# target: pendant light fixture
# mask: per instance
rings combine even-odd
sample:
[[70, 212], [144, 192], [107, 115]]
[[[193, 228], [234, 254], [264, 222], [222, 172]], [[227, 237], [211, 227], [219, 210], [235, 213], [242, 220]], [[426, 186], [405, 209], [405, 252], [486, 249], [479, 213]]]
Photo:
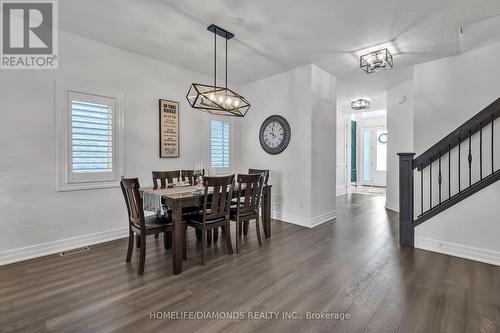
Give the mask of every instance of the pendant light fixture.
[[[213, 85], [194, 83], [190, 86], [188, 93], [186, 97], [191, 107], [215, 115], [244, 117], [250, 107], [248, 101], [242, 96], [227, 87], [227, 41], [235, 35], [213, 24], [206, 28], [214, 34], [214, 80]], [[225, 38], [225, 87], [217, 86], [217, 36]]]

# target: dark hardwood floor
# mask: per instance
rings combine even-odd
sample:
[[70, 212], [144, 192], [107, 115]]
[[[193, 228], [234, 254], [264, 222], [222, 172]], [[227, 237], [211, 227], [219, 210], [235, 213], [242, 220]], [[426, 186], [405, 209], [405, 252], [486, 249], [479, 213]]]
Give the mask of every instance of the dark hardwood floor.
[[[198, 332], [426, 332], [500, 332], [500, 267], [420, 250], [398, 247], [398, 215], [384, 209], [384, 197], [352, 195], [337, 199], [338, 219], [311, 229], [274, 221], [272, 239], [268, 240], [259, 248], [254, 231], [250, 230], [239, 255], [227, 255], [223, 238], [208, 251], [206, 267], [200, 266], [200, 244], [191, 232], [188, 239], [188, 260], [181, 275], [175, 277], [171, 271], [171, 253], [164, 251], [162, 239], [149, 238], [145, 272], [142, 277], [137, 275], [138, 252], [134, 252], [132, 263], [125, 264], [126, 239], [91, 247], [88, 252], [66, 257], [52, 256], [0, 267], [0, 332]], [[294, 319], [196, 320], [150, 319], [150, 313], [171, 311], [281, 312], [296, 312], [303, 316], [308, 312], [349, 312], [351, 319], [342, 321]]]

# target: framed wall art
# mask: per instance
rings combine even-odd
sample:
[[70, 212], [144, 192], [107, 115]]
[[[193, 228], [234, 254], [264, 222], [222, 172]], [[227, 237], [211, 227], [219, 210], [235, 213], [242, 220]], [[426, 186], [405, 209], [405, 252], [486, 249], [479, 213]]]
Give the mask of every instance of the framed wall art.
[[179, 157], [179, 103], [174, 101], [159, 99], [159, 142], [160, 158], [175, 158]]

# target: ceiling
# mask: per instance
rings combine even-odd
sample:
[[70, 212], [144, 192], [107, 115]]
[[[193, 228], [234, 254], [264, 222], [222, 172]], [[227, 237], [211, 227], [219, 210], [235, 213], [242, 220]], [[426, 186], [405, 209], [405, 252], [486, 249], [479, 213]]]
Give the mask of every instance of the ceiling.
[[[213, 35], [205, 29], [209, 24], [214, 23], [235, 33], [236, 37], [229, 42], [229, 79], [234, 82], [244, 84], [306, 64], [313, 63], [337, 76], [341, 82], [345, 82], [346, 94], [365, 94], [374, 89], [381, 91], [411, 75], [410, 65], [460, 53], [458, 28], [461, 26], [500, 14], [500, 1], [496, 0], [315, 0], [305, 1], [293, 0], [212, 0], [208, 1], [192, 0], [60, 0], [60, 29], [209, 75], [213, 74]], [[358, 54], [367, 48], [387, 43], [395, 50], [395, 70], [370, 76], [362, 72], [358, 64]]]

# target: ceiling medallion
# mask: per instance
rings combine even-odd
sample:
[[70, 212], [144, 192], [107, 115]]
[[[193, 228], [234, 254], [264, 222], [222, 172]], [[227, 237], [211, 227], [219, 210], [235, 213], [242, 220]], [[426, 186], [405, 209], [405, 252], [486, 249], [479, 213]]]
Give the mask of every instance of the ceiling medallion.
[[369, 74], [381, 70], [385, 70], [393, 68], [393, 56], [386, 47], [385, 49], [381, 49], [361, 56], [360, 59], [360, 66], [365, 72]]
[[[213, 24], [206, 29], [214, 33], [214, 80], [213, 85], [202, 84], [198, 83], [192, 83], [186, 97], [191, 107], [215, 115], [244, 117], [251, 106], [244, 97], [227, 87], [227, 41], [235, 35]], [[216, 77], [217, 71], [217, 35], [225, 39], [225, 87], [217, 86], [217, 81]]]
[[351, 108], [354, 110], [360, 110], [369, 109], [370, 107], [370, 101], [366, 99], [360, 98], [352, 101], [351, 102]]

